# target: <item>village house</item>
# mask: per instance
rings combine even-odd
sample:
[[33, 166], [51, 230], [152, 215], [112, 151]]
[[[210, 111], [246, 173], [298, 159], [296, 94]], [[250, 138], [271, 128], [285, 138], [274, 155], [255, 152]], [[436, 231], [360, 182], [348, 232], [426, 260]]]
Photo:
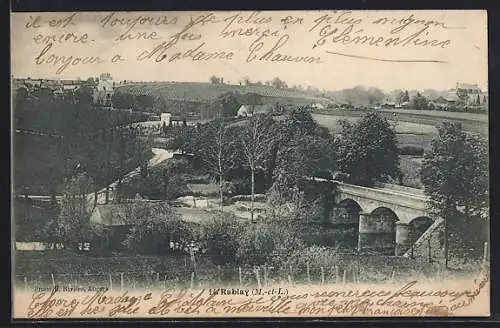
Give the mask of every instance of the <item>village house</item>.
[[114, 91], [116, 85], [109, 74], [101, 74], [98, 83], [94, 88], [93, 93], [93, 100], [94, 104], [95, 104], [107, 107], [111, 106], [111, 101]]
[[455, 88], [450, 90], [444, 97], [447, 101], [459, 102], [460, 95], [466, 94], [467, 96], [465, 105], [473, 106], [476, 105], [487, 105], [488, 101], [488, 95], [487, 91], [483, 92], [477, 84], [473, 84], [461, 83], [457, 82]]
[[266, 104], [262, 105], [241, 105], [237, 112], [237, 117], [252, 117], [253, 115], [273, 113], [274, 109], [272, 105], [270, 104]]
[[326, 108], [323, 104], [319, 103], [314, 103], [309, 106], [313, 109], [322, 110]]
[[[121, 204], [117, 204], [97, 205], [91, 215], [90, 222], [102, 225], [105, 230], [105, 241], [103, 245], [90, 245], [90, 247], [104, 249], [108, 251], [122, 251], [126, 249], [123, 243], [131, 229], [134, 227], [134, 223], [128, 221], [127, 217], [130, 217], [130, 213], [127, 213], [127, 206], [125, 202]], [[206, 207], [202, 199], [196, 207], [175, 207], [175, 211], [180, 215], [183, 221], [189, 224], [194, 225], [200, 224], [207, 216]], [[176, 243], [171, 243], [170, 248], [176, 248]], [[145, 200], [136, 199], [132, 202], [139, 202]], [[150, 202], [161, 202], [159, 201], [147, 201]]]
[[166, 126], [170, 126], [170, 125], [172, 114], [168, 113], [161, 113], [160, 116], [160, 125], [161, 127]]
[[105, 205], [97, 205], [91, 215], [90, 222], [102, 225], [106, 231], [105, 245], [100, 245], [108, 250], [123, 250], [124, 248], [123, 244], [122, 244], [133, 225], [126, 221], [127, 216], [126, 211], [126, 207], [122, 204], [109, 204]]

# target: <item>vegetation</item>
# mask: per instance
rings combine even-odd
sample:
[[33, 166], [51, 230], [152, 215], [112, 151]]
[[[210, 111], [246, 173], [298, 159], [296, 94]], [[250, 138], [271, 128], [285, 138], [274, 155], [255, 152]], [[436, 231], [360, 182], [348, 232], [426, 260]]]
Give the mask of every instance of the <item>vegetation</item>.
[[58, 243], [62, 243], [71, 249], [76, 249], [77, 244], [83, 242], [88, 242], [96, 240], [102, 233], [99, 227], [90, 222], [90, 216], [95, 205], [91, 205], [92, 201], [88, 197], [94, 189], [93, 182], [91, 178], [85, 173], [80, 173], [66, 182], [63, 198], [58, 216], [49, 220], [44, 232], [42, 240], [51, 244]]
[[236, 141], [231, 136], [227, 123], [220, 119], [217, 119], [205, 125], [200, 133], [201, 135], [194, 140], [196, 152], [199, 156], [210, 173], [217, 176], [219, 184], [219, 192], [221, 211], [224, 201], [224, 190], [225, 178], [228, 172], [236, 165], [237, 149]]
[[226, 213], [222, 213], [219, 215], [215, 216], [209, 220], [201, 227], [202, 231], [202, 236], [201, 240], [204, 241], [204, 246], [207, 254], [215, 264], [219, 264], [236, 263], [236, 259], [238, 248], [238, 242], [239, 236], [243, 227], [234, 216]]
[[[329, 101], [325, 98], [308, 96], [302, 92], [294, 91], [286, 89], [281, 89], [268, 85], [251, 85], [245, 86], [226, 84], [222, 84], [186, 82], [154, 82], [152, 83], [147, 83], [131, 85], [127, 85], [118, 87], [118, 92], [130, 93], [134, 95], [143, 94], [150, 94], [154, 92], [155, 96], [169, 100], [177, 100], [182, 99], [183, 101], [201, 103], [209, 103], [217, 99], [220, 95], [228, 92], [247, 93], [255, 93], [266, 98], [284, 98], [289, 100], [287, 102], [293, 103], [297, 101], [305, 104], [313, 102], [318, 102]], [[271, 100], [272, 104], [276, 100]]]
[[[106, 230], [90, 223], [90, 216], [95, 203], [88, 195], [97, 190], [98, 181], [111, 181], [112, 171], [125, 172], [127, 162], [141, 163], [141, 174], [126, 181], [119, 180], [117, 202], [138, 195], [149, 200], [165, 200], [158, 203], [145, 201], [123, 202], [125, 237], [123, 244], [129, 252], [142, 255], [175, 256], [192, 252], [211, 268], [215, 265], [228, 267], [267, 266], [278, 268], [318, 269], [337, 266], [343, 259], [342, 252], [351, 252], [358, 232], [349, 227], [333, 229], [331, 222], [343, 213], [332, 210], [333, 190], [316, 184], [311, 188], [310, 177], [345, 176], [347, 182], [367, 186], [392, 180], [419, 185], [419, 171], [416, 162], [410, 162], [408, 156], [422, 156], [424, 146], [398, 145], [395, 126], [390, 123], [391, 113], [367, 113], [355, 123], [341, 121], [341, 136], [334, 136], [328, 128], [321, 126], [306, 109], [294, 109], [281, 116], [258, 115], [242, 120], [232, 120], [240, 104], [256, 105], [265, 102], [265, 90], [279, 91], [282, 97], [293, 94], [284, 81], [276, 79], [267, 83], [274, 87], [245, 83], [253, 92], [242, 95], [215, 75], [204, 88], [211, 91], [198, 100], [195, 92], [189, 95], [193, 101], [203, 101], [210, 113], [216, 113], [217, 119], [195, 126], [165, 127], [163, 133], [170, 149], [180, 150], [182, 159], [174, 158], [161, 165], [147, 168], [147, 154], [151, 145], [141, 139], [139, 133], [125, 120], [124, 126], [116, 126], [114, 121], [96, 133], [103, 138], [94, 138], [89, 125], [80, 128], [74, 137], [65, 132], [61, 144], [71, 141], [69, 145], [60, 148], [75, 153], [64, 153], [60, 156], [73, 164], [64, 172], [67, 176], [63, 201], [55, 220], [51, 221], [41, 239], [69, 244], [102, 238]], [[459, 126], [451, 124], [439, 129], [439, 136], [425, 153], [422, 180], [437, 216], [455, 217], [452, 235], [459, 235], [464, 227], [473, 227], [487, 201], [487, 165], [484, 140], [466, 135]], [[186, 223], [174, 208], [176, 198], [187, 194], [187, 184], [195, 173], [199, 176], [206, 174], [216, 183], [221, 211], [213, 211], [210, 217], [199, 226]], [[173, 85], [196, 86], [198, 84], [149, 84], [166, 94], [154, 97], [141, 94], [146, 86], [135, 85], [121, 87], [128, 92], [117, 94], [113, 101], [123, 107], [141, 110], [160, 109], [171, 95]], [[377, 89], [362, 90], [354, 89], [352, 95], [360, 101], [372, 105], [384, 102], [384, 95]], [[250, 223], [222, 210], [224, 205], [247, 208], [235, 201], [250, 200]], [[475, 238], [483, 238], [481, 228], [474, 232]], [[408, 92], [402, 92], [400, 101], [407, 101]], [[71, 103], [81, 107], [85, 98]], [[185, 266], [186, 274], [197, 269]], [[24, 96], [17, 100], [22, 108]], [[88, 115], [84, 106], [80, 115]], [[156, 268], [158, 272], [166, 272], [166, 268]], [[458, 211], [466, 214], [458, 219]], [[236, 194], [246, 194], [239, 197], [228, 197]], [[406, 156], [400, 163], [400, 155]], [[89, 117], [87, 124], [95, 118]]]
[[390, 178], [398, 180], [401, 178], [401, 172], [399, 166], [399, 156], [397, 147], [396, 136], [394, 129], [388, 121], [376, 113], [369, 113], [355, 124], [345, 121], [341, 122], [343, 132], [337, 142], [339, 166], [341, 172], [348, 174], [347, 182], [367, 186], [371, 186], [377, 181], [386, 182]]
[[159, 200], [172, 200], [178, 197], [186, 195], [187, 190], [186, 181], [183, 175], [190, 173], [190, 165], [186, 160], [178, 159], [173, 159], [163, 164], [149, 168], [147, 174], [142, 175], [138, 175], [122, 183], [120, 192], [123, 197], [129, 199], [134, 198], [138, 195], [146, 199]]
[[460, 124], [452, 123], [444, 123], [439, 129], [438, 137], [432, 142], [429, 150], [425, 153], [422, 165], [421, 178], [425, 188], [425, 192], [430, 198], [429, 207], [431, 211], [445, 219], [444, 247], [446, 264], [448, 264], [449, 232], [449, 226], [454, 219], [463, 215], [483, 220], [487, 218], [485, 210], [488, 206], [488, 192], [489, 188], [488, 169], [488, 145], [486, 140], [473, 135], [467, 135], [463, 130]]
[[[127, 171], [137, 166], [151, 155], [150, 145], [140, 138], [140, 130], [131, 124], [146, 119], [139, 114], [93, 108], [89, 99], [90, 95], [83, 93], [86, 88], [82, 88], [75, 94], [69, 93], [63, 98], [55, 96], [50, 89], [41, 88], [28, 92], [17, 92], [14, 107], [14, 126], [19, 132], [14, 136], [15, 150], [14, 182], [17, 192], [27, 193], [34, 192], [54, 195], [61, 192], [64, 180], [72, 178], [76, 167], [80, 167], [92, 177], [96, 189], [106, 185]], [[39, 153], [40, 157], [36, 162], [32, 159]]]
[[164, 255], [170, 253], [172, 248], [171, 243], [175, 243], [178, 249], [183, 250], [193, 241], [193, 233], [191, 227], [185, 222], [181, 218], [173, 209], [165, 203], [156, 203], [138, 202], [125, 205], [125, 223], [131, 227], [124, 241], [124, 245], [132, 252], [142, 254], [147, 254]]

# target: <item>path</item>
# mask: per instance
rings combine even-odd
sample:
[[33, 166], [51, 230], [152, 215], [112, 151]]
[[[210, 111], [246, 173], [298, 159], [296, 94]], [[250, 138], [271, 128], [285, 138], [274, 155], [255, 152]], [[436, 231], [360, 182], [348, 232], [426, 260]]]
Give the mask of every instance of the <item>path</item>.
[[[152, 148], [152, 151], [155, 155], [149, 160], [148, 165], [150, 168], [158, 165], [168, 159], [173, 157], [173, 152], [164, 149], [158, 148]], [[122, 183], [140, 174], [140, 168], [139, 166], [122, 177]], [[105, 200], [106, 186], [97, 192], [98, 193], [97, 204], [104, 204]], [[110, 191], [109, 196], [109, 201], [113, 200], [112, 194], [113, 196], [113, 191], [116, 187], [118, 183], [118, 179], [109, 185]], [[94, 193], [93, 193], [86, 196], [89, 197], [89, 201], [94, 199]]]

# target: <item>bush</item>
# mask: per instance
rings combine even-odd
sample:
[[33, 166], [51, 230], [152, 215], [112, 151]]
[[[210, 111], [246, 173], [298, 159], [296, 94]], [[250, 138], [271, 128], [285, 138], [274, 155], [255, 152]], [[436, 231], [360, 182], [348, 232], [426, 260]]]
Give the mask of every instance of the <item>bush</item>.
[[329, 248], [322, 246], [318, 246], [314, 245], [303, 249], [297, 249], [293, 251], [293, 252], [287, 260], [287, 265], [297, 268], [306, 268], [308, 263], [312, 269], [313, 268], [326, 267], [324, 268], [332, 267], [338, 264], [339, 260], [342, 256], [337, 253], [338, 250], [334, 248]]
[[314, 231], [304, 233], [301, 235], [307, 245], [327, 246], [332, 247], [336, 247], [348, 249], [355, 249], [357, 245], [358, 241], [358, 229], [354, 227], [338, 227], [333, 229], [318, 229]]
[[246, 179], [241, 178], [226, 182], [228, 183], [227, 191], [235, 195], [249, 194], [251, 191], [250, 186], [250, 182]]
[[186, 160], [180, 159], [170, 159], [165, 163], [149, 169], [146, 177], [138, 175], [131, 178], [127, 181], [123, 181], [121, 186], [120, 193], [126, 198], [133, 198], [138, 194], [149, 199], [174, 199], [188, 194], [189, 192], [186, 183], [186, 176], [189, 177], [192, 169], [190, 165]]
[[422, 156], [423, 156], [424, 152], [424, 148], [420, 147], [410, 146], [404, 146], [399, 148], [399, 154], [402, 155]]
[[293, 250], [302, 248], [303, 242], [295, 235], [291, 229], [281, 224], [262, 222], [252, 226], [241, 234], [238, 245], [237, 258], [240, 264], [260, 265], [265, 264], [279, 264], [293, 252]]
[[[162, 203], [153, 204], [140, 202], [125, 205], [124, 214], [125, 223], [131, 226], [130, 230], [123, 244], [130, 250], [139, 254], [149, 254], [162, 255], [171, 252], [171, 242], [185, 246], [192, 242], [193, 238], [193, 233], [191, 228], [169, 205]], [[185, 249], [181, 245], [179, 249]]]
[[205, 245], [206, 253], [216, 265], [229, 264], [234, 264], [236, 261], [236, 257], [238, 246], [238, 240], [242, 230], [243, 230], [243, 226], [234, 215], [226, 213], [215, 214], [210, 220], [204, 222], [201, 228], [201, 239]]

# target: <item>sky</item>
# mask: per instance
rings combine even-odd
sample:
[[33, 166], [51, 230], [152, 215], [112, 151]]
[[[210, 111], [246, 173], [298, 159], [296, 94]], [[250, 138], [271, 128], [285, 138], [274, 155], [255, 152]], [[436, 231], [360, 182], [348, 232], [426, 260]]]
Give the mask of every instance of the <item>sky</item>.
[[[202, 44], [201, 50], [208, 52], [234, 52], [230, 60], [193, 61], [186, 59], [157, 62], [153, 59], [138, 61], [137, 56], [145, 50], [151, 50], [185, 28], [191, 17], [197, 18], [210, 13], [200, 12], [112, 13], [78, 13], [73, 16], [69, 13], [43, 13], [33, 26], [26, 28], [26, 23], [32, 23], [36, 13], [15, 13], [11, 15], [11, 72], [14, 77], [53, 78], [85, 78], [109, 71], [115, 80], [160, 81], [190, 81], [205, 82], [213, 75], [224, 77], [224, 81], [236, 84], [245, 76], [254, 81], [264, 81], [279, 77], [290, 85], [308, 85], [327, 90], [337, 90], [358, 85], [381, 88], [385, 91], [396, 89], [422, 89], [431, 88], [441, 90], [453, 88], [457, 82], [478, 84], [483, 90], [487, 90], [487, 19], [485, 11], [368, 11], [336, 12], [332, 11], [266, 12], [255, 14], [248, 12], [213, 12], [214, 20], [190, 28], [188, 32], [201, 37], [195, 40], [182, 40], [166, 51], [168, 59], [178, 52], [183, 53]], [[363, 35], [386, 38], [410, 36], [424, 28], [427, 21], [429, 26], [418, 37], [422, 39], [443, 41], [449, 40], [445, 47], [426, 47], [411, 45], [382, 47], [334, 42], [328, 36], [321, 45], [321, 36], [336, 28], [337, 36], [353, 23], [353, 31], [349, 36]], [[221, 37], [226, 26], [226, 31], [245, 31], [249, 28], [254, 29], [276, 31], [276, 36], [263, 37], [260, 50], [253, 52], [258, 58], [274, 47], [285, 34], [287, 42], [273, 52], [293, 56], [320, 57], [320, 64], [263, 61], [246, 62], [251, 47], [259, 44], [258, 36]], [[60, 73], [55, 72], [61, 65], [46, 64], [52, 56], [74, 57], [98, 56], [105, 62], [98, 64], [70, 65]], [[87, 43], [73, 43], [71, 35], [66, 42], [52, 41], [52, 46], [40, 57], [48, 42], [43, 42], [44, 37], [65, 37], [68, 32], [80, 37], [87, 32]], [[117, 40], [120, 34], [126, 31], [136, 19], [142, 19], [143, 25], [138, 20], [131, 30], [130, 36], [145, 33], [134, 40]], [[153, 25], [147, 23], [159, 18], [169, 24]], [[283, 24], [282, 18], [295, 17], [296, 23]], [[118, 54], [125, 60], [110, 64], [111, 58]], [[397, 27], [404, 27], [401, 31], [390, 34]], [[37, 55], [42, 63], [36, 64]], [[404, 62], [409, 60], [426, 62]], [[105, 25], [106, 17], [110, 18]]]

